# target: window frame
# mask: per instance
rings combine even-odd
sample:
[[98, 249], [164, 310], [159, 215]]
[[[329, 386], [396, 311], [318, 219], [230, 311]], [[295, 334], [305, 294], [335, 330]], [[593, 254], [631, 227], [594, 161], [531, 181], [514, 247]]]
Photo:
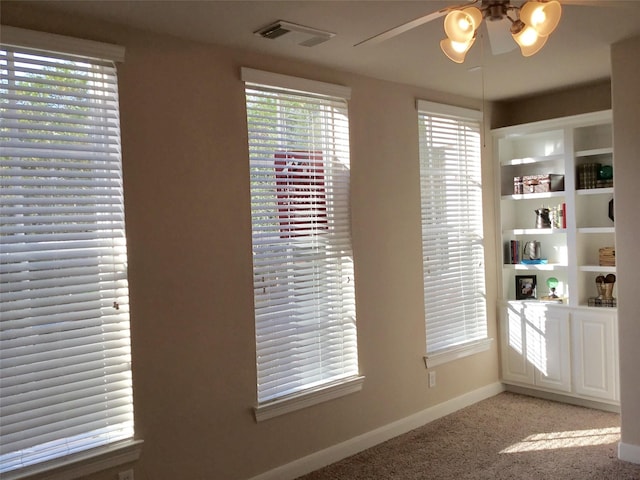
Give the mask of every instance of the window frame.
[[[427, 335], [426, 354], [424, 358], [426, 368], [430, 368], [471, 355], [486, 351], [490, 348], [493, 341], [488, 334], [488, 311], [486, 297], [486, 269], [484, 247], [484, 225], [480, 219], [481, 238], [479, 242], [483, 249], [481, 274], [476, 272], [475, 276], [480, 278], [483, 286], [477, 290], [475, 294], [480, 296], [484, 305], [480, 310], [483, 316], [480, 320], [482, 332], [474, 337], [464, 339], [460, 337], [455, 341], [436, 350], [429, 350], [429, 330], [431, 329], [429, 319], [429, 300], [426, 262], [423, 261], [423, 279], [425, 283], [424, 305], [425, 309], [425, 324]], [[424, 151], [426, 137], [422, 130], [422, 116], [425, 115], [461, 123], [470, 122], [477, 127], [477, 143], [474, 147], [477, 151], [477, 165], [480, 188], [475, 197], [478, 202], [477, 214], [482, 215], [482, 195], [481, 186], [482, 164], [481, 148], [482, 112], [475, 110], [420, 100], [416, 100], [416, 107], [418, 115], [420, 162], [421, 206], [421, 231], [423, 250], [427, 248], [426, 246], [424, 218], [428, 200], [425, 197], [424, 187], [426, 168], [424, 164], [429, 153]], [[442, 322], [435, 322], [438, 326], [442, 326]], [[468, 201], [469, 192], [467, 192], [465, 197]]]
[[[139, 459], [144, 441], [131, 437], [90, 448], [74, 453], [43, 461], [4, 472], [1, 477], [11, 480], [28, 477], [32, 475], [46, 473], [49, 480], [61, 480], [90, 474], [133, 462]], [[40, 52], [44, 56], [55, 58], [63, 58], [78, 57], [79, 59], [118, 62], [124, 62], [125, 50], [122, 46], [41, 32], [3, 25], [2, 30], [2, 48], [11, 47]]]
[[[342, 215], [332, 214], [334, 207], [345, 200], [335, 196], [334, 176], [331, 172], [330, 154], [322, 154], [319, 148], [299, 149], [288, 144], [291, 139], [285, 134], [280, 146], [272, 151], [275, 173], [272, 187], [277, 193], [277, 206], [271, 214], [280, 224], [280, 235], [294, 250], [296, 242], [302, 245], [307, 234], [310, 243], [323, 242], [322, 235], [330, 240], [335, 234], [334, 222], [346, 223], [350, 231], [350, 223], [347, 198], [346, 220]], [[310, 382], [292, 393], [277, 394], [273, 397], [260, 399], [260, 347], [258, 335], [259, 317], [256, 309], [256, 339], [258, 374], [258, 401], [254, 408], [256, 421], [260, 421], [356, 392], [361, 390], [364, 377], [359, 374], [355, 320], [355, 300], [352, 304], [354, 327], [354, 344], [350, 344], [355, 351], [355, 363], [347, 361], [353, 371], [340, 378], [328, 381]], [[251, 142], [252, 134], [248, 99], [251, 89], [272, 89], [280, 99], [308, 97], [309, 102], [327, 102], [327, 106], [340, 99], [344, 102], [345, 113], [350, 92], [348, 87], [242, 67], [240, 75], [246, 86], [249, 139], [250, 167], [254, 169], [251, 158], [257, 148]], [[263, 286], [254, 275], [255, 301], [257, 306]], [[253, 238], [254, 260], [257, 247], [255, 233], [258, 224], [252, 226]], [[287, 293], [288, 298], [297, 303], [296, 294]], [[289, 260], [280, 264], [289, 268], [293, 265]], [[347, 130], [346, 140], [348, 149], [348, 115], [345, 123]], [[348, 252], [351, 252], [350, 232], [348, 235]], [[287, 290], [296, 284], [287, 282]], [[324, 132], [321, 137], [336, 134]], [[319, 266], [320, 273], [326, 267]], [[290, 167], [284, 164], [291, 160]], [[254, 261], [254, 271], [258, 268]], [[322, 331], [322, 327], [318, 327], [317, 331]]]

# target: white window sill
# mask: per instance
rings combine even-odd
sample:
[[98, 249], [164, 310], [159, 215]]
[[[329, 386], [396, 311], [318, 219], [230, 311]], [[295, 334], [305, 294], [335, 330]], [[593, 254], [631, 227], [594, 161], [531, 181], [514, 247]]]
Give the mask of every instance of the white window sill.
[[16, 480], [39, 474], [47, 474], [44, 478], [48, 480], [72, 480], [111, 468], [130, 463], [138, 460], [142, 449], [143, 440], [127, 440], [89, 450], [65, 457], [37, 464], [2, 474], [2, 480]]
[[257, 422], [265, 420], [314, 405], [360, 391], [365, 378], [364, 376], [354, 376], [327, 385], [323, 385], [314, 389], [307, 390], [301, 393], [275, 400], [258, 406], [254, 408], [255, 418]]
[[462, 358], [489, 350], [493, 341], [493, 338], [489, 338], [453, 347], [430, 354], [424, 357], [426, 368], [431, 368]]

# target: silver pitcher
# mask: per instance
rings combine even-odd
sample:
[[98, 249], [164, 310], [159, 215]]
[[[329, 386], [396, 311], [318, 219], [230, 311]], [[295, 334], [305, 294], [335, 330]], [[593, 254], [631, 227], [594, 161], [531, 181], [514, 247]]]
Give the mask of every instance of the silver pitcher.
[[524, 244], [523, 250], [523, 258], [531, 260], [537, 260], [541, 259], [542, 252], [541, 251], [541, 243], [538, 241], [529, 241]]
[[551, 228], [550, 209], [546, 208], [535, 209], [536, 217], [536, 228]]

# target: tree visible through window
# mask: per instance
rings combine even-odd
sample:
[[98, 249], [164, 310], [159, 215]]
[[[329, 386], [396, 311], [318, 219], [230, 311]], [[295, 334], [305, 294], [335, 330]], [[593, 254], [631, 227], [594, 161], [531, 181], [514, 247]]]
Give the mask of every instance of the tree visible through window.
[[130, 355], [128, 295], [116, 71], [113, 62], [82, 58], [5, 45], [0, 49], [0, 207], [0, 287], [2, 291], [0, 334], [1, 369], [0, 472], [7, 472], [133, 437], [133, 414]]

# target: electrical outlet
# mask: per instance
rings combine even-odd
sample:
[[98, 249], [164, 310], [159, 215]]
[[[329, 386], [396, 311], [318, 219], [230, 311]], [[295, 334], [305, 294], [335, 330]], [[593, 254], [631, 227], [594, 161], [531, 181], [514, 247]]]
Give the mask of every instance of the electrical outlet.
[[118, 473], [118, 480], [134, 480], [134, 474], [132, 469], [128, 469], [130, 470], [123, 471]]
[[430, 388], [432, 388], [436, 386], [436, 372], [434, 371], [430, 371], [428, 374], [429, 389]]

